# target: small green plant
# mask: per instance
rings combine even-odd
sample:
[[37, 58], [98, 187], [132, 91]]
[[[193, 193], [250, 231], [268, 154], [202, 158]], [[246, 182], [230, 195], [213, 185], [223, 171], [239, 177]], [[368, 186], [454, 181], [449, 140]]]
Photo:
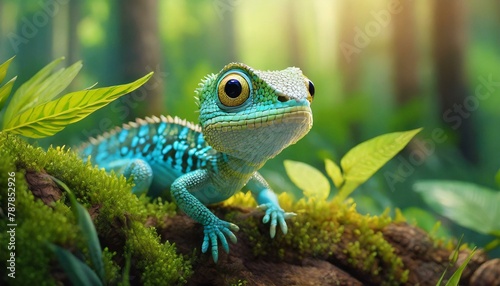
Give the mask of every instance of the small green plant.
[[[446, 286], [455, 286], [459, 285], [460, 279], [464, 270], [474, 255], [475, 251], [474, 247], [466, 259], [460, 266], [452, 275], [445, 285]], [[461, 238], [457, 244], [451, 256], [450, 261], [448, 265], [443, 273], [440, 278], [436, 285], [439, 286], [441, 285], [445, 276], [446, 272], [447, 272], [449, 267], [454, 266], [458, 259], [459, 249], [461, 244], [462, 238]]]
[[[378, 170], [393, 157], [406, 146], [409, 142], [422, 128], [412, 130], [403, 132], [395, 132], [379, 136], [361, 143], [350, 150], [340, 161], [340, 166], [327, 158], [325, 161], [326, 172], [331, 179], [338, 190], [338, 194], [333, 198], [340, 202], [344, 201], [355, 189], [366, 181]], [[286, 160], [284, 163], [286, 171], [293, 183], [303, 191], [305, 197], [321, 200], [325, 200], [328, 198], [331, 188], [327, 178], [319, 171], [313, 167], [301, 162]]]
[[65, 184], [52, 176], [52, 179], [66, 191], [70, 200], [74, 216], [77, 220], [81, 234], [86, 242], [91, 262], [94, 270], [67, 250], [59, 246], [50, 243], [49, 246], [56, 255], [62, 267], [69, 278], [74, 285], [101, 285], [105, 284], [105, 272], [101, 247], [95, 227], [89, 214], [85, 208], [81, 204], [77, 202], [75, 195], [71, 191]]
[[[8, 105], [5, 104], [12, 90], [16, 76], [0, 87], [0, 110], [4, 109], [1, 119], [1, 130], [7, 132], [33, 138], [39, 138], [51, 136], [65, 128], [69, 124], [79, 121], [98, 109], [108, 104], [122, 95], [129, 93], [143, 85], [152, 76], [152, 72], [132, 83], [108, 87], [92, 89], [92, 88], [69, 93], [61, 96], [61, 92], [66, 89], [78, 73], [83, 65], [79, 61], [67, 68], [62, 68], [54, 72], [55, 67], [64, 59], [60, 58], [48, 64], [30, 79], [20, 86], [12, 96]], [[4, 80], [13, 57], [0, 65], [0, 83]]]
[[466, 259], [461, 265], [453, 274], [448, 281], [445, 286], [455, 286], [459, 285], [460, 279], [462, 275], [463, 272], [473, 256], [475, 252], [475, 249], [473, 249]]
[[495, 238], [483, 248], [488, 251], [500, 246], [500, 206], [500, 191], [496, 191], [488, 188], [469, 183], [457, 181], [439, 181], [429, 180], [418, 182], [413, 186], [414, 190], [420, 193], [427, 204], [436, 212], [462, 226], [483, 234], [495, 236]]

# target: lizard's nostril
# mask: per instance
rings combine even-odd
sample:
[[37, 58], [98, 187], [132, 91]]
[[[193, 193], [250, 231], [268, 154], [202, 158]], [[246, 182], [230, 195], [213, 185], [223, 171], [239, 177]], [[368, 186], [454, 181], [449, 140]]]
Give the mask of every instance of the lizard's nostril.
[[278, 101], [283, 102], [287, 102], [289, 99], [289, 97], [283, 95], [279, 95], [278, 97]]

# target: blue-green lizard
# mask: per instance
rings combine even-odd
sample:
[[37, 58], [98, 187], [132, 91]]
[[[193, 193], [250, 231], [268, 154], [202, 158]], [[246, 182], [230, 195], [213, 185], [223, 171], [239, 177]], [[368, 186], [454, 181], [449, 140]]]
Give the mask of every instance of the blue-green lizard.
[[208, 75], [196, 90], [198, 97], [200, 126], [175, 118], [162, 116], [136, 120], [94, 139], [82, 146], [81, 154], [85, 159], [90, 155], [93, 162], [106, 169], [131, 177], [134, 184], [133, 192], [137, 194], [147, 192], [148, 196], [165, 196], [173, 198], [179, 208], [190, 217], [204, 226], [203, 253], [211, 246], [213, 261], [218, 261], [218, 239], [225, 251], [229, 252], [228, 239], [235, 244], [237, 240], [233, 232], [240, 230], [235, 224], [219, 219], [205, 205], [218, 203], [227, 199], [246, 186], [252, 193], [260, 208], [266, 211], [262, 223], [270, 223], [270, 237], [274, 237], [278, 223], [283, 233], [287, 233], [286, 219], [296, 215], [285, 211], [280, 207], [277, 197], [257, 170], [261, 168], [267, 160], [274, 157], [285, 148], [301, 139], [311, 129], [313, 120], [310, 107], [314, 94], [314, 85], [302, 73], [300, 69], [292, 67], [281, 71], [259, 71], [239, 63], [231, 63], [224, 67], [220, 73]]

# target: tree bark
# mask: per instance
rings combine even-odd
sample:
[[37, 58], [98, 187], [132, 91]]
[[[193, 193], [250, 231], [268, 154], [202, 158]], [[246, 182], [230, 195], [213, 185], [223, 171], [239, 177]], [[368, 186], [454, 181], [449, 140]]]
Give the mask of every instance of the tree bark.
[[[360, 63], [359, 59], [363, 49], [362, 47], [357, 47], [354, 42], [355, 32], [355, 28], [358, 24], [355, 11], [359, 5], [359, 1], [350, 0], [348, 1], [342, 1], [340, 8], [341, 10], [339, 22], [340, 31], [339, 36], [339, 51], [338, 49], [339, 66], [342, 77], [342, 89], [343, 97], [347, 100], [348, 97], [355, 97], [356, 93], [359, 89], [360, 67]], [[361, 137], [360, 127], [358, 122], [353, 122], [349, 125], [350, 135], [354, 142], [359, 141]], [[356, 52], [351, 51], [356, 50]]]
[[393, 15], [394, 19], [393, 30], [394, 28], [394, 77], [396, 101], [399, 105], [403, 105], [418, 96], [418, 59], [417, 46], [415, 37], [416, 33], [415, 20], [414, 2], [410, 1], [406, 1], [400, 12]]
[[[210, 253], [202, 255], [199, 250], [202, 243], [203, 227], [184, 215], [165, 218], [164, 226], [157, 229], [162, 238], [174, 243], [180, 253], [192, 255], [193, 249], [197, 249], [196, 253], [202, 257], [187, 285], [230, 285], [229, 281], [247, 281], [249, 285], [422, 285], [435, 286], [449, 264], [449, 260], [453, 251], [436, 245], [432, 238], [421, 229], [404, 223], [391, 223], [382, 230], [383, 238], [391, 244], [396, 254], [401, 257], [405, 268], [410, 270], [406, 283], [388, 282], [387, 276], [389, 265], [383, 265], [379, 256], [374, 265], [384, 266], [380, 273], [365, 269], [363, 265], [353, 265], [345, 253], [348, 246], [356, 241], [355, 237], [344, 236], [335, 246], [337, 250], [330, 254], [324, 253], [313, 256], [303, 255], [296, 249], [285, 249], [284, 258], [279, 259], [271, 253], [257, 256], [252, 252], [255, 242], [244, 229], [236, 233], [238, 244], [231, 244], [229, 255], [219, 249], [219, 260], [216, 266], [212, 261]], [[460, 285], [494, 285], [500, 274], [499, 259], [488, 260], [485, 253], [479, 249], [472, 257], [460, 279]], [[263, 215], [260, 211], [241, 208], [224, 208], [212, 207], [219, 218], [231, 211], [233, 221], [239, 222], [253, 220], [259, 224]], [[443, 281], [445, 283], [470, 254], [470, 250], [460, 250], [456, 264], [448, 268]], [[268, 225], [261, 224], [259, 231], [268, 239]], [[151, 225], [157, 224], [151, 220]], [[347, 229], [349, 225], [343, 225]]]
[[340, 21], [340, 38], [339, 36], [340, 47], [338, 55], [339, 59], [339, 65], [343, 75], [343, 90], [345, 95], [351, 94], [357, 90], [359, 86], [359, 54], [355, 53], [349, 55], [343, 51], [342, 46], [346, 44], [350, 45], [354, 45], [353, 41], [355, 33], [354, 32], [357, 23], [353, 11], [356, 11], [357, 1], [343, 1], [341, 5]]
[[465, 100], [470, 94], [464, 78], [464, 62], [466, 37], [465, 30], [465, 1], [443, 0], [441, 1], [433, 1], [434, 5], [434, 28], [433, 41], [434, 57], [439, 105], [440, 111], [439, 115], [448, 126], [457, 133], [458, 139], [458, 146], [465, 159], [475, 164], [478, 159], [476, 138], [477, 138], [473, 120], [475, 109], [469, 108]]
[[79, 42], [78, 33], [77, 29], [81, 19], [81, 10], [82, 0], [73, 0], [68, 3], [69, 7], [69, 24], [68, 47], [68, 62], [71, 64], [79, 60], [80, 58], [80, 47]]
[[163, 108], [163, 98], [164, 78], [160, 68], [161, 56], [158, 23], [157, 13], [158, 13], [158, 0], [124, 0], [119, 3], [120, 15], [120, 33], [122, 72], [124, 81], [130, 82], [143, 76], [151, 71], [155, 71], [155, 75], [142, 87], [131, 95], [127, 95], [131, 100], [144, 99], [146, 104], [142, 103], [139, 106], [148, 110], [141, 109], [141, 112], [132, 111], [129, 116], [131, 120], [138, 116], [143, 116], [147, 114], [160, 114]]

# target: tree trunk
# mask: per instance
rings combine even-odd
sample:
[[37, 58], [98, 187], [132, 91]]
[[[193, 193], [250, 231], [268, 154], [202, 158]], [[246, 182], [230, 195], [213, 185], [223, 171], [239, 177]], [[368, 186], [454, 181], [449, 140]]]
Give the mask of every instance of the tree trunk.
[[447, 125], [458, 134], [458, 147], [465, 158], [472, 163], [476, 163], [478, 159], [476, 138], [477, 138], [473, 123], [474, 113], [478, 107], [473, 105], [466, 99], [471, 99], [464, 77], [464, 64], [465, 44], [466, 38], [464, 20], [466, 4], [464, 1], [449, 0], [433, 1], [434, 5], [434, 37], [433, 41], [437, 88], [439, 99], [440, 116]]
[[80, 59], [80, 48], [78, 36], [78, 30], [77, 32], [78, 25], [81, 19], [81, 10], [82, 0], [73, 0], [68, 3], [69, 7], [69, 21], [68, 50], [68, 63], [72, 64]]
[[396, 101], [399, 105], [403, 105], [409, 102], [418, 95], [418, 72], [417, 74], [418, 59], [417, 46], [415, 36], [415, 19], [414, 2], [408, 0], [404, 5], [400, 12], [393, 15], [394, 19], [393, 30], [394, 28], [394, 77]]
[[290, 65], [302, 67], [304, 66], [303, 56], [303, 52], [301, 49], [303, 45], [300, 40], [299, 34], [299, 29], [298, 25], [301, 23], [296, 22], [297, 14], [301, 12], [296, 10], [298, 9], [297, 4], [299, 2], [289, 2], [285, 7], [288, 17], [286, 17], [287, 25], [286, 23], [287, 29], [287, 37], [289, 52], [290, 52], [289, 59]]
[[163, 108], [163, 74], [160, 68], [161, 56], [157, 14], [158, 12], [158, 0], [124, 0], [119, 3], [120, 15], [120, 43], [123, 80], [129, 82], [138, 79], [151, 71], [155, 71], [155, 75], [140, 89], [129, 95], [123, 100], [142, 101], [138, 105], [142, 112], [132, 111], [129, 116], [131, 120], [139, 116], [143, 116], [147, 114], [160, 114]]
[[356, 11], [357, 5], [357, 1], [343, 1], [341, 5], [342, 12], [340, 14], [340, 35], [339, 39], [340, 44], [339, 55], [339, 65], [343, 75], [343, 89], [345, 96], [353, 93], [358, 89], [359, 81], [359, 52], [349, 53], [353, 51], [352, 47], [359, 49], [359, 47], [355, 47], [353, 40], [355, 35], [354, 30], [357, 24], [355, 15], [352, 11]]
[[[342, 77], [342, 89], [343, 97], [347, 100], [348, 97], [354, 97], [359, 89], [360, 67], [359, 57], [362, 52], [363, 47], [356, 46], [354, 41], [355, 35], [355, 28], [358, 24], [356, 17], [356, 13], [359, 1], [350, 0], [348, 1], [342, 1], [340, 8], [341, 10], [339, 22], [340, 29], [339, 38], [339, 48], [338, 52], [339, 62], [339, 66]], [[350, 135], [354, 142], [361, 140], [362, 136], [358, 122], [354, 122], [349, 125]]]

